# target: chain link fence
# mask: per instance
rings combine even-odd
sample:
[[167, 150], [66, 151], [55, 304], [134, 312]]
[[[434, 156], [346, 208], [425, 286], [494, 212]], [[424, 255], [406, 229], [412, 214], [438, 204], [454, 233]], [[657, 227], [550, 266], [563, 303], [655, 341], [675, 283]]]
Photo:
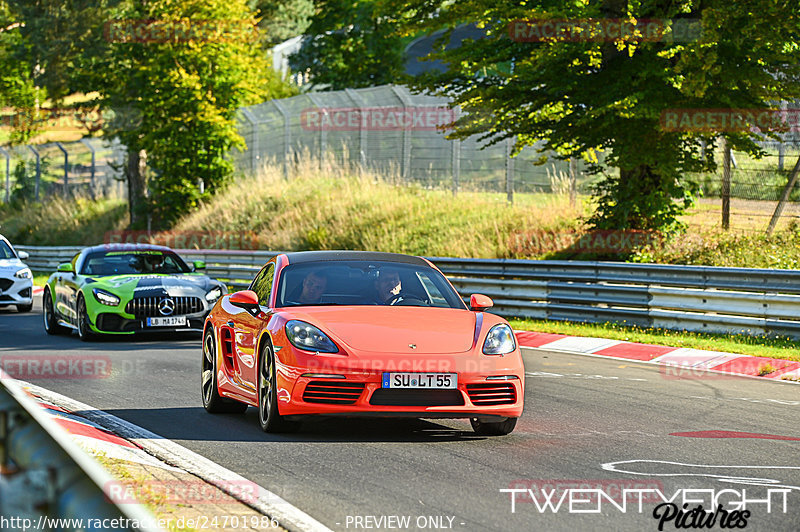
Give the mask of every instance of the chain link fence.
[[93, 198], [110, 196], [123, 198], [127, 196], [127, 188], [124, 180], [123, 167], [125, 156], [125, 147], [117, 140], [111, 141], [95, 138], [85, 138], [76, 142], [56, 142], [39, 145], [28, 145], [0, 148], [0, 175], [2, 179], [2, 201], [7, 202], [18, 199], [40, 200], [55, 194], [66, 196], [85, 195]]
[[441, 128], [457, 116], [458, 110], [450, 110], [448, 98], [410, 93], [405, 87], [389, 85], [371, 88], [302, 94], [291, 98], [267, 102], [242, 109], [239, 118], [239, 130], [246, 142], [247, 149], [235, 154], [237, 167], [247, 173], [256, 174], [267, 164], [279, 164], [289, 176], [294, 165], [301, 157], [310, 156], [323, 160], [330, 157], [340, 164], [358, 165], [383, 173], [398, 176], [401, 181], [431, 187], [506, 193], [511, 201], [515, 192], [587, 192], [592, 179], [586, 173], [586, 166], [582, 160], [562, 161], [550, 156], [545, 164], [536, 164], [541, 155], [534, 147], [527, 147], [516, 157], [510, 157], [513, 141], [509, 139], [487, 147], [475, 137], [460, 141], [447, 140]]

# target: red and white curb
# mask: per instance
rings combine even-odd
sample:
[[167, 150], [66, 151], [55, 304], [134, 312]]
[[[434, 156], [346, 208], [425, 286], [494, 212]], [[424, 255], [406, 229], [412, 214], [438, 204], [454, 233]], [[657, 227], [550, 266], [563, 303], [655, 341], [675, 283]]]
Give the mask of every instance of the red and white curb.
[[32, 292], [34, 296], [43, 294], [44, 288], [45, 287], [35, 286], [33, 288], [33, 292]]
[[739, 376], [759, 376], [765, 367], [769, 366], [775, 370], [760, 377], [775, 380], [800, 379], [800, 362], [788, 360], [685, 348], [670, 347], [597, 338], [577, 337], [558, 334], [523, 331], [515, 331], [519, 346], [525, 347], [638, 361], [651, 363], [659, 365], [694, 369], [701, 375], [706, 372]]
[[[108, 413], [67, 397], [24, 381], [16, 381], [54, 416], [62, 427], [70, 431], [74, 438], [89, 438], [95, 446], [105, 442], [119, 449], [139, 449], [152, 460], [160, 460], [172, 467], [194, 475], [215, 486], [229, 495], [240, 500], [236, 486], [252, 485], [257, 493], [243, 502], [252, 508], [278, 521], [283, 528], [293, 531], [332, 532], [329, 528], [272, 492], [247, 480], [243, 477], [169, 440]], [[76, 416], [73, 412], [80, 412], [82, 416]]]
[[76, 415], [33, 394], [27, 390], [31, 396], [55, 422], [58, 426], [68, 433], [77, 444], [92, 455], [127, 461], [157, 467], [164, 469], [178, 471], [179, 469], [172, 467], [148, 454], [138, 446], [106, 430], [100, 426], [82, 417]]

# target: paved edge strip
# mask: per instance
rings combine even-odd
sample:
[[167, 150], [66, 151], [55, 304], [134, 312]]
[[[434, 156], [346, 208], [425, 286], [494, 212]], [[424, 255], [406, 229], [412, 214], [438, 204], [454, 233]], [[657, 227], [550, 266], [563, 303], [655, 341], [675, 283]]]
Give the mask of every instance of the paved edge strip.
[[[670, 347], [588, 337], [579, 337], [549, 333], [539, 333], [528, 331], [514, 331], [520, 347], [542, 350], [549, 350], [581, 355], [615, 359], [622, 359], [665, 366], [707, 371], [716, 374], [722, 373], [733, 376], [751, 377], [774, 382], [800, 383], [781, 377], [790, 376], [800, 378], [800, 362], [772, 358], [686, 348]], [[758, 375], [761, 368], [768, 365], [776, 369], [772, 372], [763, 376]]]
[[241, 495], [231, 486], [240, 485], [244, 482], [252, 484], [252, 482], [204, 457], [174, 442], [113, 415], [57, 393], [24, 381], [18, 381], [20, 385], [44, 399], [90, 420], [120, 436], [131, 441], [160, 460], [194, 475], [215, 486], [244, 504], [272, 518], [277, 519], [280, 525], [293, 532], [333, 532], [329, 528], [272, 492], [260, 486], [257, 501], [242, 500]]

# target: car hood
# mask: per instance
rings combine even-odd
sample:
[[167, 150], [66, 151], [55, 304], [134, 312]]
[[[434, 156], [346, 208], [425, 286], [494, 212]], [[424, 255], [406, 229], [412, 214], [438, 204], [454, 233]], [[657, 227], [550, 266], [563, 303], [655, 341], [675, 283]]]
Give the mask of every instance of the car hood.
[[126, 298], [144, 297], [169, 296], [173, 297], [194, 296], [202, 297], [214, 287], [221, 286], [219, 282], [211, 280], [208, 276], [191, 274], [181, 275], [123, 275], [103, 277], [87, 277], [87, 284], [91, 284], [91, 288], [100, 288]]
[[[311, 323], [334, 336], [334, 340], [358, 350], [373, 352], [431, 354], [459, 353], [468, 351], [473, 347], [476, 323], [476, 314], [467, 310], [423, 307], [383, 306], [347, 307], [306, 307], [301, 311], [293, 312], [295, 318]], [[412, 350], [410, 344], [417, 346]]]
[[18, 271], [26, 266], [22, 261], [17, 258], [12, 259], [0, 259], [0, 272], [4, 274], [10, 272], [12, 275]]

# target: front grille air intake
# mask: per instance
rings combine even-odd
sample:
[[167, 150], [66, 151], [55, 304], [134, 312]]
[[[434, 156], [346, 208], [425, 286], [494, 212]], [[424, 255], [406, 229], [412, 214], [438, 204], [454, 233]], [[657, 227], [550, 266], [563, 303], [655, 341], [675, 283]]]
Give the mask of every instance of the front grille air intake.
[[516, 391], [513, 384], [509, 383], [484, 383], [479, 384], [469, 384], [466, 386], [469, 397], [473, 404], [477, 406], [488, 406], [512, 404], [516, 402]]
[[177, 316], [197, 313], [203, 311], [203, 305], [202, 300], [198, 297], [181, 296], [181, 297], [157, 296], [153, 297], [137, 297], [128, 302], [125, 308], [125, 312], [132, 314], [137, 318], [158, 317], [166, 316], [159, 311], [159, 304], [165, 299], [172, 299], [175, 305], [174, 310], [169, 316]]
[[369, 402], [372, 405], [383, 406], [461, 406], [465, 405], [462, 393], [456, 389], [434, 390], [426, 389], [394, 389], [383, 388], [375, 390]]
[[335, 404], [346, 405], [355, 403], [359, 398], [365, 387], [365, 383], [328, 381], [312, 381], [307, 384], [303, 394], [303, 401], [311, 403]]

